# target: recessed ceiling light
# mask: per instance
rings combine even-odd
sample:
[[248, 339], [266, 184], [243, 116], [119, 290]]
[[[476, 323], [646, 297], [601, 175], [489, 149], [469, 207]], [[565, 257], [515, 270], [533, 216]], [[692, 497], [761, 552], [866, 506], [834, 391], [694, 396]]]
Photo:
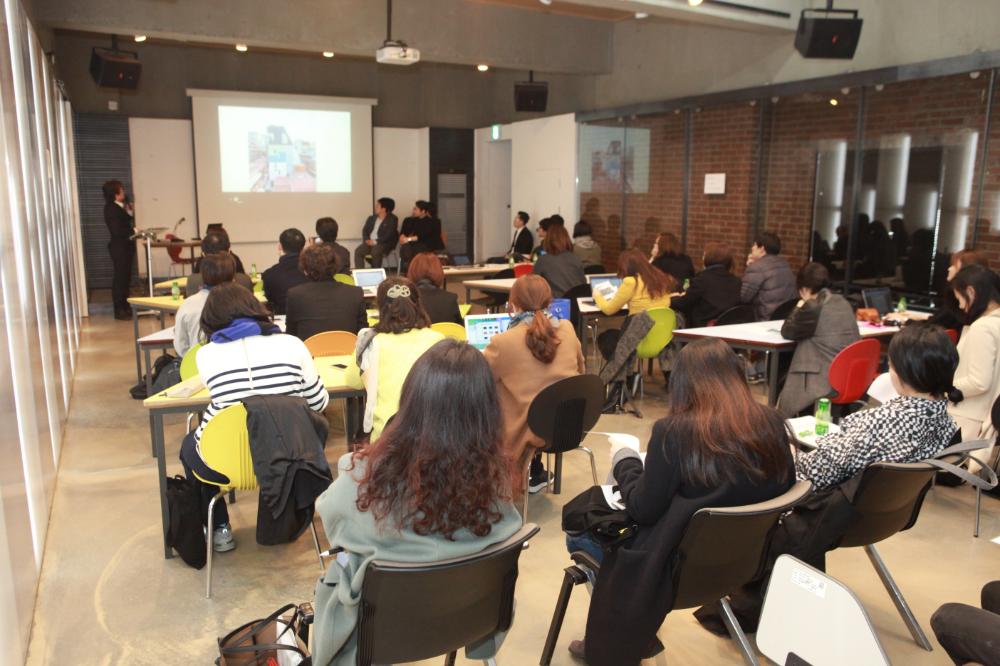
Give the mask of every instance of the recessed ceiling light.
[[701, 5], [703, 0], [688, 0], [688, 4], [693, 7], [697, 7], [697, 6]]
[[837, 106], [839, 103], [837, 99], [836, 98], [832, 98], [829, 100], [829, 104], [832, 106]]
[[489, 66], [485, 64], [481, 64], [477, 65], [477, 70], [481, 72], [485, 72], [489, 70]]
[[334, 53], [333, 51], [326, 51], [322, 52], [323, 57], [328, 58], [333, 58], [335, 54]]
[[135, 35], [134, 37], [134, 41], [137, 42], [141, 42], [139, 43], [146, 41], [147, 37], [147, 36], [143, 34], [141, 35]]
[[539, 0], [541, 3], [542, 4], [547, 6], [552, 4], [552, 0]]
[[240, 52], [245, 52], [249, 49], [248, 48], [246, 44], [239, 43], [235, 45], [235, 49]]
[[635, 18], [641, 20], [641, 19], [645, 19], [649, 17], [649, 14], [646, 12], [635, 12]]

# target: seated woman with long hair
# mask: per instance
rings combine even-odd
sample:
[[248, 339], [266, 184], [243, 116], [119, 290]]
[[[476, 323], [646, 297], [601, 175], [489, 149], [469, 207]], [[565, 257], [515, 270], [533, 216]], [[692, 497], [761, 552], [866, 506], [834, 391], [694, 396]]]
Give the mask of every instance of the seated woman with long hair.
[[463, 319], [458, 304], [457, 295], [444, 289], [444, 275], [443, 268], [439, 259], [434, 253], [425, 252], [416, 255], [412, 260], [407, 271], [407, 278], [414, 283], [420, 293], [421, 302], [432, 323], [448, 322], [463, 324]]
[[[481, 353], [468, 344], [446, 339], [432, 346], [413, 366], [402, 387], [399, 411], [376, 445], [340, 458], [337, 479], [315, 503], [330, 544], [344, 549], [317, 584], [313, 663], [318, 666], [355, 664], [357, 645], [354, 635], [365, 567], [374, 559], [417, 563], [467, 556], [513, 535], [523, 522], [511, 501], [508, 467], [501, 452], [502, 417], [492, 373]], [[475, 658], [485, 659], [494, 655], [496, 646], [485, 645], [489, 653]]]
[[542, 277], [549, 283], [554, 297], [561, 298], [565, 292], [576, 286], [587, 283], [583, 264], [578, 256], [574, 254], [572, 242], [568, 233], [562, 225], [550, 223], [541, 244], [544, 252], [534, 265], [533, 273]]
[[540, 391], [558, 380], [585, 372], [585, 365], [580, 342], [571, 323], [566, 320], [554, 320], [546, 311], [552, 300], [552, 293], [546, 281], [537, 275], [526, 275], [516, 280], [511, 290], [509, 303], [513, 316], [509, 329], [492, 338], [484, 353], [496, 379], [504, 421], [504, 449], [513, 466], [516, 477], [515, 487], [520, 490], [524, 469], [532, 459], [529, 488], [536, 492], [547, 485], [548, 475], [535, 451], [545, 443], [528, 428], [527, 417], [530, 404]]
[[[303, 397], [313, 411], [322, 412], [328, 404], [329, 395], [319, 377], [311, 355], [302, 341], [292, 335], [282, 334], [265, 308], [249, 290], [233, 282], [225, 282], [212, 287], [202, 311], [201, 327], [209, 342], [197, 351], [196, 360], [198, 372], [210, 395], [211, 400], [196, 431], [186, 436], [182, 444], [180, 455], [187, 477], [200, 486], [205, 507], [218, 491], [218, 486], [201, 483], [192, 472], [205, 479], [224, 483], [229, 480], [208, 467], [200, 456], [200, 440], [205, 427], [214, 416], [227, 407], [255, 395], [282, 395]], [[225, 503], [221, 497], [214, 511], [213, 548], [220, 553], [235, 548]]]
[[667, 415], [654, 425], [644, 464], [639, 454], [628, 447], [613, 452], [612, 472], [628, 514], [640, 527], [634, 538], [604, 555], [588, 537], [570, 537], [569, 550], [584, 550], [603, 559], [591, 599], [585, 642], [573, 641], [569, 651], [584, 657], [590, 666], [633, 666], [662, 649], [655, 636], [671, 606], [675, 551], [693, 514], [701, 508], [747, 505], [772, 499], [787, 491], [794, 480], [790, 433], [777, 411], [757, 402], [750, 392], [739, 357], [721, 340], [703, 339], [685, 346], [677, 357], [667, 396]]
[[[619, 254], [618, 275], [622, 280], [620, 286], [611, 298], [605, 298], [600, 289], [595, 288], [593, 293], [596, 305], [606, 315], [613, 315], [627, 305], [629, 318], [653, 308], [669, 308], [671, 301], [670, 293], [674, 285], [672, 278], [648, 262], [640, 250], [630, 249]], [[605, 360], [611, 358], [622, 333], [629, 324], [627, 319], [622, 329], [608, 329], [598, 336], [598, 346]]]
[[370, 443], [377, 440], [388, 421], [398, 410], [401, 388], [411, 367], [422, 354], [445, 336], [430, 328], [431, 320], [423, 309], [419, 291], [411, 281], [405, 278], [392, 277], [385, 280], [379, 285], [376, 298], [379, 312], [379, 321], [371, 328], [362, 329], [359, 334], [355, 354], [358, 366], [348, 367], [347, 380], [349, 384], [355, 382], [358, 369], [366, 389], [367, 398], [363, 424], [364, 432], [370, 432]]

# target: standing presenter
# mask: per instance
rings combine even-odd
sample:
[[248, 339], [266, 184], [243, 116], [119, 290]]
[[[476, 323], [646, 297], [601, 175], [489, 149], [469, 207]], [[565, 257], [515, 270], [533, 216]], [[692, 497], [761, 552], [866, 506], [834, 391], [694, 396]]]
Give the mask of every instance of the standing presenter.
[[110, 236], [108, 247], [113, 266], [112, 289], [112, 297], [115, 319], [124, 320], [131, 319], [132, 313], [128, 298], [135, 247], [131, 237], [134, 233], [134, 223], [132, 205], [127, 202], [123, 185], [119, 180], [108, 180], [102, 187], [105, 200], [104, 217]]

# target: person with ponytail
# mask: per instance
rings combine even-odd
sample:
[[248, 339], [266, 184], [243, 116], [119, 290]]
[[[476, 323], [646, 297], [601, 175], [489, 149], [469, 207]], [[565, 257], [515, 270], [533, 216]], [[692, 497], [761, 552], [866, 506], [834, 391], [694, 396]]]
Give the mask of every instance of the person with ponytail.
[[380, 320], [372, 327], [359, 331], [355, 354], [357, 365], [348, 367], [347, 384], [357, 381], [356, 373], [360, 371], [360, 378], [365, 386], [367, 397], [363, 425], [364, 431], [370, 434], [370, 443], [376, 442], [390, 418], [398, 411], [402, 386], [412, 366], [424, 352], [445, 336], [430, 328], [431, 322], [422, 305], [419, 290], [409, 279], [398, 277], [390, 277], [379, 284], [376, 297]]
[[580, 342], [571, 323], [566, 320], [553, 319], [546, 311], [552, 300], [552, 292], [546, 280], [536, 275], [526, 275], [516, 280], [510, 293], [509, 305], [512, 315], [511, 324], [506, 331], [493, 337], [484, 353], [495, 377], [504, 423], [504, 450], [512, 466], [513, 488], [523, 490], [523, 472], [531, 459], [531, 476], [528, 489], [535, 493], [547, 485], [548, 475], [535, 452], [545, 443], [530, 430], [527, 421], [529, 406], [537, 394], [557, 380], [583, 373], [585, 366]]
[[993, 403], [1000, 394], [1000, 278], [991, 270], [981, 265], [966, 265], [956, 273], [950, 284], [960, 311], [964, 315], [965, 323], [958, 345], [959, 362], [954, 381], [956, 390], [951, 397], [954, 402], [949, 411], [961, 429], [963, 440], [987, 439], [994, 441], [997, 424], [992, 424], [990, 414]]

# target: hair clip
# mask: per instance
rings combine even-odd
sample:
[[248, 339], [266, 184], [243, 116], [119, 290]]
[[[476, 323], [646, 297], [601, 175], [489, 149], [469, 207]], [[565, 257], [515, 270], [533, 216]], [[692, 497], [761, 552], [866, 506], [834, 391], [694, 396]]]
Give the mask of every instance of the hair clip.
[[411, 290], [404, 284], [394, 284], [387, 289], [386, 296], [393, 299], [402, 297], [409, 298], [411, 295]]

